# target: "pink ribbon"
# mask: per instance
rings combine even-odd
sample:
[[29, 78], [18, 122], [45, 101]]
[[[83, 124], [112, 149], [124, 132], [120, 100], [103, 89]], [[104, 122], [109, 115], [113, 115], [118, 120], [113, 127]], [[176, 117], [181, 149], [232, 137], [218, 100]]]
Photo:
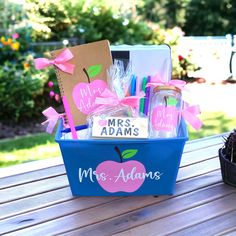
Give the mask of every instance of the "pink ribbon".
[[190, 106], [186, 103], [184, 103], [184, 107], [182, 111], [180, 112], [182, 116], [194, 129], [199, 130], [203, 124], [201, 120], [196, 116], [201, 113], [200, 111], [200, 107], [198, 105]]
[[75, 66], [75, 65], [68, 62], [69, 60], [73, 58], [73, 55], [69, 49], [65, 49], [54, 59], [50, 60], [46, 58], [40, 58], [34, 59], [35, 67], [36, 69], [40, 69], [39, 70], [51, 65], [54, 65], [61, 70], [70, 74], [73, 74]]
[[181, 90], [185, 89], [186, 82], [181, 80], [171, 80], [167, 82], [157, 78], [158, 77], [152, 77], [151, 82], [146, 85], [149, 86], [154, 86], [152, 87], [161, 86], [174, 86], [180, 89]]
[[120, 105], [125, 106], [129, 106], [134, 108], [139, 106], [139, 99], [143, 96], [129, 96], [122, 99], [119, 99], [116, 94], [111, 91], [108, 89], [104, 89], [104, 90], [100, 95], [100, 97], [96, 97], [95, 102], [95, 104], [102, 105], [104, 105], [105, 108], [107, 105], [114, 106]]
[[66, 114], [61, 114], [57, 113], [55, 109], [51, 107], [50, 107], [48, 108], [42, 112], [45, 117], [47, 117], [47, 120], [40, 124], [42, 124], [43, 125], [47, 123], [48, 123], [47, 125], [46, 132], [50, 133], [50, 134], [52, 133], [57, 122], [59, 118], [62, 118], [64, 122], [64, 115]]

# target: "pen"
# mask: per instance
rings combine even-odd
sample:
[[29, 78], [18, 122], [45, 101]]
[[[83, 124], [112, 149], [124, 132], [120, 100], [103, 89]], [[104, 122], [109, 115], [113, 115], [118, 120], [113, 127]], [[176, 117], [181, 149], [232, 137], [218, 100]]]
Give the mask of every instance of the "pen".
[[131, 85], [130, 94], [131, 96], [135, 96], [136, 94], [136, 79], [137, 79], [135, 75], [132, 75]]
[[[86, 123], [85, 125], [77, 126], [75, 128], [76, 131], [83, 130], [83, 129], [87, 129], [88, 127], [88, 126]], [[71, 132], [71, 129], [69, 128], [67, 128], [65, 129], [60, 132], [67, 133]]]
[[65, 111], [68, 121], [71, 131], [72, 135], [72, 137], [74, 140], [78, 139], [74, 124], [72, 116], [70, 109], [69, 104], [65, 95], [62, 96], [62, 100], [64, 107]]
[[[144, 110], [144, 114], [147, 115], [148, 115], [149, 105], [150, 91], [150, 90], [151, 89], [149, 85], [147, 88], [146, 86], [145, 93]], [[149, 76], [148, 75], [147, 81], [146, 85], [147, 84], [151, 81], [151, 77]]]
[[[141, 115], [142, 113], [143, 115], [144, 111], [145, 98], [141, 98], [140, 101], [140, 111], [139, 109]], [[146, 88], [147, 81], [147, 77], [144, 77], [142, 81], [142, 91], [145, 92]]]

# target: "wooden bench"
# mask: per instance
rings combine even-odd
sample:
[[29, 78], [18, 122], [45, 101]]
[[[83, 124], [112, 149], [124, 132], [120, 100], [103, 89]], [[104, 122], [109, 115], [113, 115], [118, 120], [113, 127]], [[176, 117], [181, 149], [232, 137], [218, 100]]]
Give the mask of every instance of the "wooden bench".
[[222, 183], [218, 154], [218, 149], [222, 146], [223, 134], [187, 142], [185, 148], [178, 176], [175, 195], [170, 196], [116, 197], [73, 197], [71, 194], [61, 157], [47, 161], [39, 161], [34, 163], [34, 169], [28, 170], [27, 166], [32, 168], [32, 164], [25, 164], [9, 168], [5, 168], [0, 171], [0, 235], [73, 235], [103, 236], [108, 235], [154, 235], [199, 235], [236, 235], [236, 189]]

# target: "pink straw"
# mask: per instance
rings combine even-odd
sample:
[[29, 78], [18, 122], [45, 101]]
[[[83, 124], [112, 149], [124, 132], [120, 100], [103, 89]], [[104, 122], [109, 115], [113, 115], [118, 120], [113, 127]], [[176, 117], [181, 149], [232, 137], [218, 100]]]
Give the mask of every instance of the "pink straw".
[[76, 131], [73, 120], [72, 115], [70, 111], [70, 109], [69, 104], [65, 95], [63, 95], [62, 98], [63, 103], [65, 111], [69, 124], [71, 130], [72, 136], [73, 139], [76, 140], [78, 139]]

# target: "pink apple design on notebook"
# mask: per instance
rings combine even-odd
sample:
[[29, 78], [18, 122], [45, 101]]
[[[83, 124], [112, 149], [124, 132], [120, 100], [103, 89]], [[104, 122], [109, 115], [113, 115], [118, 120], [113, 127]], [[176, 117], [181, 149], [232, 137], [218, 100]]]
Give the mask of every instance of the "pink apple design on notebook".
[[86, 114], [90, 114], [98, 105], [95, 104], [95, 101], [96, 97], [100, 95], [107, 86], [107, 85], [103, 80], [97, 79], [91, 82], [91, 78], [96, 76], [99, 75], [102, 69], [102, 65], [100, 64], [96, 64], [98, 65], [93, 65], [88, 68], [88, 71], [84, 68], [83, 70], [88, 80], [88, 84], [83, 82], [79, 83], [73, 88], [72, 95], [77, 108], [83, 113]]

